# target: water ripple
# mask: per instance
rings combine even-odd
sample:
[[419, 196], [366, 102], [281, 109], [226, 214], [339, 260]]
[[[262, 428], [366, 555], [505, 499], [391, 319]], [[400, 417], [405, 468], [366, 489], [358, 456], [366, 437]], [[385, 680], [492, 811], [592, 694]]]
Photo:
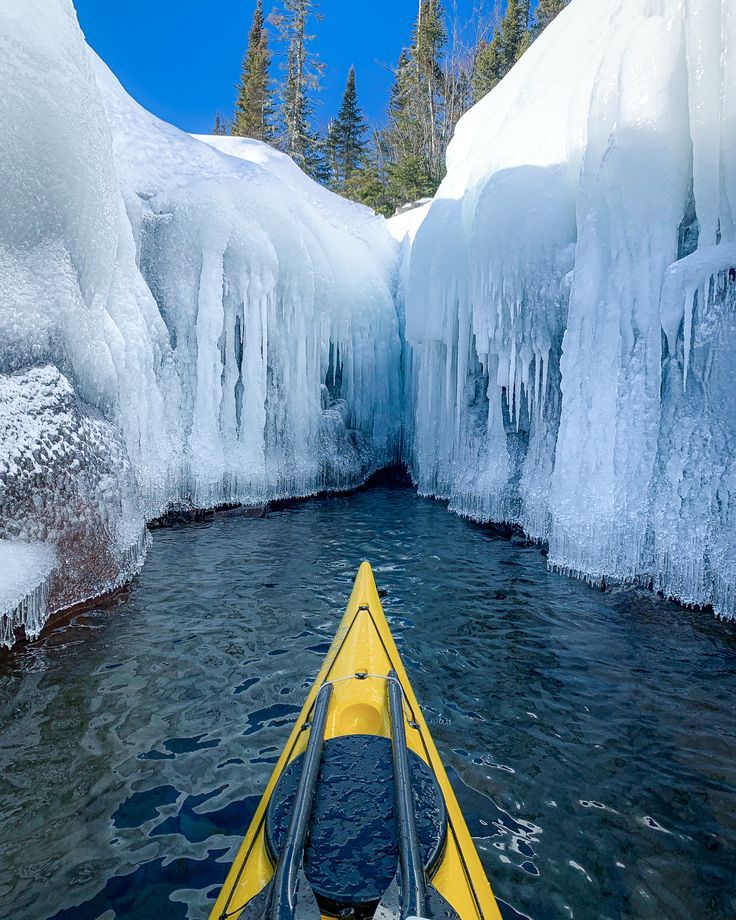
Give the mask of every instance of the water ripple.
[[86, 613], [0, 662], [0, 916], [60, 920], [205, 918], [344, 609], [358, 563], [366, 557], [374, 564], [385, 608], [506, 920], [624, 920], [732, 920], [736, 915], [736, 631], [708, 614], [683, 610], [638, 590], [604, 593], [548, 572], [540, 548], [509, 542], [401, 488], [378, 488], [367, 492], [284, 505], [264, 519], [232, 517], [156, 532], [148, 564], [125, 600], [113, 608]]

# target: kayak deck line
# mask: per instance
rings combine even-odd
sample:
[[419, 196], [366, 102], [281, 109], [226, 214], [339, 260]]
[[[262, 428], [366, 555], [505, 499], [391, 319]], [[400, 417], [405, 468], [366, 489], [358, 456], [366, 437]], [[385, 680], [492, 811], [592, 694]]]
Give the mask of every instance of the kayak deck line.
[[400, 916], [426, 917], [427, 911], [426, 881], [416, 826], [416, 807], [411, 782], [404, 723], [403, 696], [396, 673], [391, 671], [387, 685], [391, 726], [391, 741], [395, 797], [395, 816], [399, 846], [399, 862], [402, 884], [396, 886], [399, 892]]
[[[324, 727], [325, 758], [353, 736], [356, 742], [373, 739], [380, 750], [393, 737], [390, 707], [391, 688], [396, 686], [406, 750], [412, 756], [412, 780], [417, 782], [416, 769], [430, 773], [446, 814], [446, 834], [437, 845], [437, 861], [425, 867], [429, 914], [438, 900], [462, 920], [501, 920], [500, 912], [454, 793], [415, 696], [388, 625], [369, 563], [361, 564], [351, 596], [332, 643], [281, 754], [210, 915], [210, 920], [230, 920], [241, 915], [243, 920], [254, 918], [253, 907], [273, 880], [278, 852], [268, 848], [273, 842], [271, 812], [281, 805], [286, 774], [293, 777], [308, 747], [316, 703], [324, 687], [331, 686], [330, 699]], [[319, 891], [321, 916], [327, 920], [337, 914], [323, 898]], [[313, 828], [308, 837], [307, 849], [318, 832], [319, 816], [312, 816]], [[356, 917], [369, 917], [356, 901]], [[349, 783], [353, 778], [349, 769], [342, 779]], [[353, 761], [364, 770], [369, 768], [358, 758]], [[398, 866], [398, 835], [394, 843]], [[356, 792], [363, 788], [358, 775]], [[355, 823], [355, 816], [343, 819]]]
[[277, 919], [292, 917], [297, 902], [296, 892], [292, 890], [296, 882], [301, 888], [301, 900], [306, 903], [312, 913], [320, 911], [302, 868], [303, 854], [315, 790], [317, 784], [324, 739], [324, 730], [332, 689], [331, 683], [327, 682], [321, 686], [316, 699], [314, 717], [304, 758], [304, 762], [288, 829], [286, 841], [277, 864], [272, 885], [270, 915]]

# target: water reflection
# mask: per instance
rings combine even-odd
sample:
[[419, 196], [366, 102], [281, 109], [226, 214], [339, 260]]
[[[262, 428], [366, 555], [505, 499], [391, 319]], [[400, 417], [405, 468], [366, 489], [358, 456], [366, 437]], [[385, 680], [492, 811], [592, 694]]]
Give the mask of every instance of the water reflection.
[[388, 487], [281, 507], [264, 519], [229, 517], [155, 533], [148, 565], [122, 604], [84, 616], [0, 662], [0, 916], [64, 920], [205, 917], [326, 649], [362, 557], [373, 561], [389, 620], [506, 917], [671, 920], [696, 916], [724, 920], [736, 917], [736, 716], [735, 629], [633, 590], [608, 595], [547, 572], [539, 548], [514, 544], [402, 489]]

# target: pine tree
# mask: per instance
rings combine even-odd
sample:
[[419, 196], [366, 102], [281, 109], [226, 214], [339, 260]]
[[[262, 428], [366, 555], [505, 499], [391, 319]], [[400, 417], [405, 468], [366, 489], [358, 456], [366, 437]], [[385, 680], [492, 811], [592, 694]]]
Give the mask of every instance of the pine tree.
[[532, 38], [529, 22], [530, 0], [508, 0], [506, 11], [501, 21], [500, 26], [489, 43], [482, 44], [475, 57], [472, 79], [474, 99], [477, 101], [490, 91], [510, 70], [528, 48]]
[[428, 171], [426, 161], [419, 157], [411, 155], [403, 156], [397, 163], [390, 165], [388, 172], [388, 184], [387, 188], [390, 199], [395, 207], [427, 197], [433, 196], [437, 189], [437, 183]]
[[217, 136], [221, 136], [226, 134], [226, 128], [224, 120], [223, 120], [219, 111], [216, 112], [213, 130], [213, 135]]
[[505, 59], [506, 73], [519, 60], [528, 40], [529, 20], [529, 0], [508, 0], [506, 11], [501, 22], [500, 33], [501, 48]]
[[[452, 13], [448, 46], [443, 55], [442, 70], [442, 126], [440, 138], [443, 165], [445, 158], [445, 154], [459, 120], [472, 104], [472, 73], [475, 54], [462, 35], [467, 33], [467, 25], [462, 27], [458, 21], [457, 0], [452, 0]], [[476, 39], [484, 32], [484, 24], [480, 21], [475, 23]]]
[[252, 138], [266, 142], [273, 136], [272, 119], [273, 114], [271, 98], [270, 76], [269, 72], [271, 61], [263, 11], [262, 0], [257, 1], [249, 36], [247, 50], [243, 61], [241, 79], [239, 86], [232, 129], [233, 134]]
[[409, 200], [399, 182], [389, 183], [389, 177], [399, 164], [411, 157], [415, 161], [419, 159], [418, 153], [421, 149], [421, 134], [418, 122], [414, 116], [413, 107], [415, 84], [412, 65], [408, 53], [403, 50], [394, 72], [394, 81], [390, 94], [388, 108], [388, 123], [385, 129], [376, 135], [376, 145], [382, 165], [382, 176], [386, 182], [388, 195], [393, 208]]
[[343, 194], [352, 200], [370, 207], [375, 211], [387, 217], [392, 216], [396, 206], [390, 197], [386, 179], [379, 168], [374, 162], [355, 172], [345, 184], [343, 190]]
[[520, 60], [523, 55], [529, 48], [533, 40], [533, 32], [531, 26], [524, 31], [521, 41], [518, 47], [516, 61]]
[[447, 40], [442, 0], [421, 0], [418, 20], [415, 28], [412, 58], [414, 66], [415, 88], [414, 108], [422, 130], [428, 174], [439, 182], [444, 171], [443, 152], [439, 143], [442, 100], [441, 94], [443, 77], [441, 59]]
[[486, 43], [480, 47], [475, 57], [472, 76], [472, 83], [474, 100], [477, 101], [487, 94], [505, 75], [507, 71], [505, 56], [502, 47], [501, 35], [497, 31], [490, 43]]
[[388, 126], [379, 139], [379, 145], [384, 152], [387, 160], [395, 162], [403, 155], [420, 148], [420, 140], [418, 134], [418, 126], [412, 115], [411, 107], [414, 91], [413, 69], [406, 49], [402, 51], [394, 73], [394, 81], [390, 93], [388, 108]]
[[338, 116], [334, 123], [334, 141], [338, 183], [344, 185], [362, 165], [367, 153], [367, 145], [365, 139], [367, 128], [363, 113], [358, 104], [355, 71], [351, 66]]
[[336, 191], [340, 188], [340, 176], [337, 133], [337, 125], [335, 119], [331, 119], [328, 124], [325, 142], [325, 156], [328, 175], [328, 184], [330, 188]]
[[282, 94], [281, 117], [281, 147], [303, 169], [316, 178], [324, 177], [325, 171], [324, 157], [317, 137], [311, 128], [312, 108], [310, 93], [319, 89], [319, 84], [324, 68], [315, 54], [310, 52], [309, 45], [314, 36], [307, 33], [308, 20], [313, 17], [319, 18], [315, 0], [282, 0], [282, 11], [272, 16], [271, 20], [278, 29], [282, 40], [287, 46], [286, 78]]
[[[446, 130], [446, 86], [442, 63], [447, 39], [442, 2], [438, 0], [421, 0], [410, 49], [402, 53], [397, 66], [389, 104], [389, 124], [380, 137], [378, 146], [386, 166], [390, 194], [396, 206], [435, 192], [444, 174], [444, 155], [450, 132]], [[454, 112], [453, 117], [457, 121], [458, 114]]]
[[410, 62], [406, 49], [402, 49], [394, 74], [394, 82], [390, 91], [389, 104], [389, 115], [395, 119], [403, 112], [406, 107], [408, 99], [410, 74], [409, 76]]
[[570, 0], [539, 0], [535, 13], [534, 35], [538, 36], [549, 24], [567, 5]]

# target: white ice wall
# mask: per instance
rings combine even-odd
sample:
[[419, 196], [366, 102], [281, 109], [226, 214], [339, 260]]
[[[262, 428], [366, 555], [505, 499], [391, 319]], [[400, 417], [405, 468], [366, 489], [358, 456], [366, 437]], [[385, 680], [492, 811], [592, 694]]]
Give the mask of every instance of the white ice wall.
[[181, 393], [176, 426], [186, 443], [178, 483], [167, 482], [166, 500], [179, 497], [201, 507], [236, 501], [252, 501], [356, 484], [396, 455], [400, 421], [393, 409], [399, 386], [399, 333], [391, 289], [396, 249], [382, 218], [319, 187], [282, 154], [256, 142], [233, 138], [193, 138], [162, 122], [133, 102], [103, 63], [97, 59], [96, 74], [112, 135], [119, 184], [136, 244], [138, 264], [166, 328]]
[[119, 423], [140, 468], [161, 478], [165, 457], [173, 452], [178, 429], [176, 380], [171, 376], [171, 358], [166, 329], [136, 266], [134, 241], [118, 187], [111, 132], [94, 72], [94, 63], [83, 41], [70, 0], [6, 0], [0, 21], [0, 183], [0, 278], [0, 370], [5, 372], [50, 362], [67, 373], [80, 397]]
[[[32, 387], [35, 368], [57, 369], [72, 388], [68, 413], [79, 422], [81, 455], [94, 457], [106, 484], [88, 476], [87, 510], [107, 520], [108, 558], [137, 562], [141, 521], [176, 500], [202, 506], [352, 485], [396, 455], [402, 407], [409, 406], [405, 446], [421, 491], [449, 497], [454, 509], [481, 519], [517, 520], [534, 536], [549, 540], [552, 565], [591, 579], [641, 580], [688, 602], [707, 603], [729, 617], [736, 612], [734, 541], [736, 415], [730, 393], [734, 370], [736, 285], [736, 9], [726, 0], [574, 0], [501, 84], [461, 121], [448, 157], [449, 173], [417, 232], [411, 256], [397, 272], [399, 249], [382, 220], [314, 185], [284, 156], [252, 141], [187, 136], [139, 108], [84, 43], [70, 0], [5, 0], [0, 13], [0, 372], [12, 394], [18, 371]], [[118, 450], [83, 444], [85, 431], [100, 429], [123, 448], [120, 476], [133, 476], [136, 495], [109, 509], [109, 460]], [[3, 508], [14, 507], [28, 496], [6, 467], [0, 487]], [[26, 535], [0, 519], [6, 539], [38, 541], [45, 519], [31, 511]], [[30, 471], [37, 453], [56, 449], [41, 439], [27, 451]], [[58, 572], [73, 564], [50, 540]], [[4, 419], [6, 437], [31, 419]], [[398, 334], [405, 321], [409, 345], [401, 358]], [[70, 455], [61, 474], [74, 477], [78, 459]], [[115, 585], [121, 571], [94, 574]], [[391, 294], [398, 281], [398, 316]]]
[[506, 79], [462, 119], [448, 155], [448, 175], [415, 239], [408, 282], [407, 327], [417, 392], [411, 466], [422, 492], [449, 497], [453, 508], [477, 518], [516, 521], [535, 537], [549, 540], [552, 566], [594, 580], [640, 580], [687, 602], [712, 603], [719, 614], [736, 615], [733, 451], [736, 440], [736, 415], [727, 380], [736, 368], [733, 333], [733, 215], [736, 211], [736, 9], [722, 0], [572, 0]]
[[[109, 513], [108, 543], [124, 538], [140, 548], [142, 517], [154, 517], [173, 501], [203, 507], [353, 486], [396, 457], [399, 444], [400, 338], [393, 296], [396, 245], [381, 218], [316, 186], [286, 158], [252, 142], [235, 142], [223, 151], [163, 123], [138, 106], [83, 41], [71, 0], [5, 0], [0, 6], [0, 371], [8, 393], [34, 387], [33, 368], [45, 368], [73, 389], [68, 412], [79, 422], [80, 452], [59, 460], [78, 502], [103, 515], [110, 494], [91, 476], [87, 494], [76, 488], [83, 456], [105, 466], [110, 452], [80, 442], [99, 424], [121, 435], [121, 482], [131, 469], [137, 493], [129, 515], [119, 503]], [[16, 543], [45, 528], [43, 513], [25, 515], [26, 535], [6, 511], [27, 498], [26, 483], [10, 464], [0, 463], [0, 538], [8, 531]], [[0, 443], [10, 443], [13, 430], [34, 431], [33, 420], [11, 417], [20, 402], [7, 400], [0, 415]], [[58, 574], [85, 563], [60, 551], [66, 526], [55, 513], [52, 539]], [[23, 463], [49, 479], [41, 432]], [[115, 545], [105, 558], [129, 560], [128, 547]], [[7, 612], [3, 637], [13, 628], [13, 611]], [[107, 584], [116, 585], [122, 572], [110, 570]]]

